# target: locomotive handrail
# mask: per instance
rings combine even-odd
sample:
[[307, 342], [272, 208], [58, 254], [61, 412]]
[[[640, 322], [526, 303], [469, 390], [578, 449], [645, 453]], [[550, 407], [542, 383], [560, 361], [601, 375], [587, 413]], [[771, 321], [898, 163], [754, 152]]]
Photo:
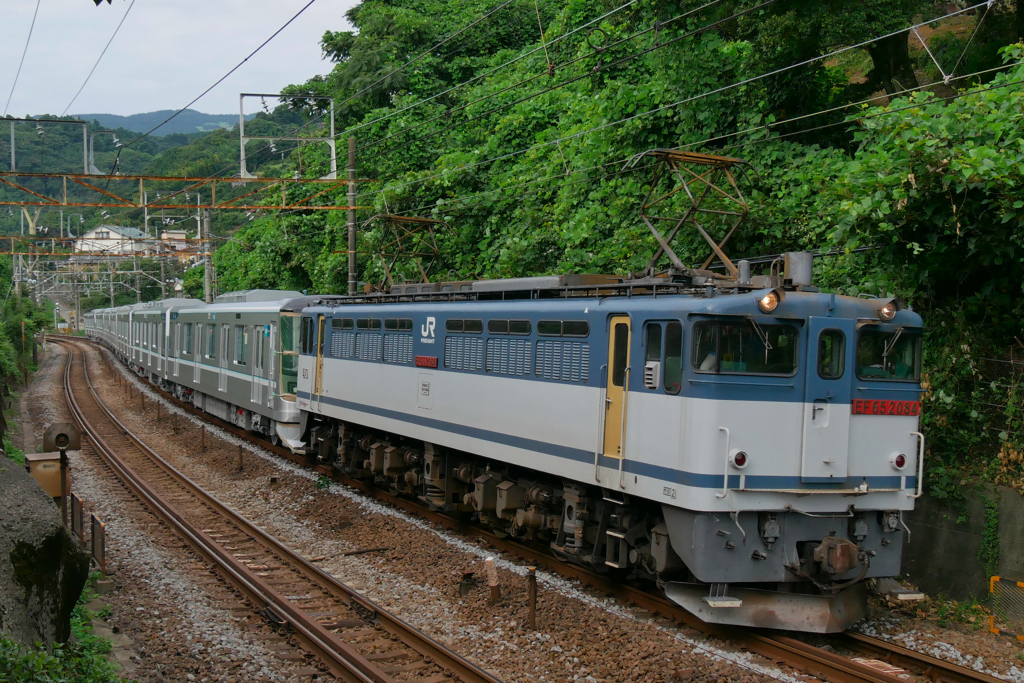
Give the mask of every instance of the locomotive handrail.
[[619, 467], [619, 488], [626, 488], [623, 482], [624, 472], [625, 450], [625, 425], [629, 388], [629, 381], [631, 366], [627, 365], [624, 372], [622, 406], [620, 422], [620, 445], [619, 454], [620, 458]]
[[916, 493], [911, 495], [912, 498], [920, 498], [923, 494], [923, 470], [925, 451], [925, 438], [922, 432], [911, 432], [911, 435], [918, 437], [918, 469], [916, 487]]
[[600, 483], [600, 456], [602, 451], [607, 409], [607, 372], [608, 364], [601, 365], [601, 386], [600, 399], [598, 404], [599, 410], [598, 430], [596, 438], [595, 453], [595, 480]]
[[729, 460], [731, 434], [729, 429], [720, 426], [718, 431], [724, 431], [726, 435], [726, 446], [725, 451], [726, 455], [725, 462], [725, 468], [723, 485], [723, 489], [721, 493], [715, 494], [717, 498], [725, 498], [728, 492]]

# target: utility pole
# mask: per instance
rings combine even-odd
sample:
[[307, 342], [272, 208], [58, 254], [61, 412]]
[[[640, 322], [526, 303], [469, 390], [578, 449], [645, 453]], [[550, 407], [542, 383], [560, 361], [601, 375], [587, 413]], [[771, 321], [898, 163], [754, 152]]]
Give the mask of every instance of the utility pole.
[[141, 303], [142, 298], [141, 285], [140, 271], [140, 267], [138, 259], [134, 259], [135, 282], [135, 286], [137, 297], [137, 303]]
[[350, 296], [356, 295], [357, 279], [356, 248], [356, 216], [355, 203], [356, 199], [355, 168], [355, 162], [356, 142], [354, 137], [350, 137], [348, 141], [348, 177], [349, 181], [348, 194], [348, 292]]
[[212, 268], [211, 245], [210, 238], [211, 234], [211, 212], [208, 208], [203, 211], [203, 231], [205, 234], [203, 244], [205, 254], [204, 261], [204, 301], [209, 304], [213, 302], [212, 291]]
[[160, 275], [161, 295], [161, 299], [167, 299], [166, 283], [165, 260], [161, 252], [159, 257], [160, 265]]

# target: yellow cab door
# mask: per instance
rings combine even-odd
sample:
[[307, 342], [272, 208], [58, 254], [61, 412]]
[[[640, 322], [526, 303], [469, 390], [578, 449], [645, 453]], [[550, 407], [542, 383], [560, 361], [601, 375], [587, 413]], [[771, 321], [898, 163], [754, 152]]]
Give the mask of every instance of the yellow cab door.
[[325, 315], [317, 315], [317, 334], [316, 359], [314, 383], [314, 393], [318, 409], [320, 406], [320, 401], [322, 390], [322, 377], [326, 327]]
[[603, 454], [609, 457], [621, 458], [625, 442], [625, 430], [627, 407], [627, 392], [629, 376], [629, 356], [631, 333], [631, 325], [629, 316], [616, 316], [611, 318], [610, 325], [608, 365], [604, 423], [604, 441]]

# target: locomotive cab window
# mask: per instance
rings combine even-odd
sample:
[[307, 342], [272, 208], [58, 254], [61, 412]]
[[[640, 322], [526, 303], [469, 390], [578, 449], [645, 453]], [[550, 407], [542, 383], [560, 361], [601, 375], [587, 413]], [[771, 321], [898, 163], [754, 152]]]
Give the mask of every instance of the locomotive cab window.
[[694, 324], [692, 366], [695, 371], [703, 373], [726, 374], [791, 375], [795, 373], [797, 366], [798, 329], [792, 326], [779, 324], [760, 324], [751, 319], [744, 321], [702, 321]]
[[856, 368], [857, 377], [863, 380], [903, 381], [915, 382], [920, 380], [921, 338], [920, 333], [907, 333], [904, 328], [900, 327], [893, 331], [865, 330], [860, 333], [857, 343]]
[[662, 389], [667, 394], [678, 394], [681, 387], [682, 344], [683, 338], [681, 322], [676, 321], [648, 323], [646, 329], [644, 375], [644, 387], [650, 390]]
[[828, 329], [822, 331], [818, 338], [818, 374], [823, 379], [838, 379], [843, 376], [845, 368], [845, 334], [840, 330]]

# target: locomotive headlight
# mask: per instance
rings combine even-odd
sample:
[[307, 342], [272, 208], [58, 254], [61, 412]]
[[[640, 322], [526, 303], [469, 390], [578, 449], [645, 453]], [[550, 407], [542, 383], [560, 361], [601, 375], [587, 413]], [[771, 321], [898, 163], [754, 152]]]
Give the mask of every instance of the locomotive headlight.
[[773, 289], [763, 295], [757, 300], [757, 304], [760, 310], [764, 313], [772, 313], [785, 296], [779, 289]]
[[883, 304], [878, 310], [878, 317], [884, 322], [889, 322], [893, 320], [897, 312], [906, 307], [902, 299], [898, 298], [894, 298]]
[[737, 469], [744, 469], [748, 463], [748, 456], [746, 452], [741, 450], [736, 449], [731, 452], [729, 458], [731, 466]]
[[905, 454], [897, 452], [895, 452], [890, 455], [890, 463], [894, 469], [900, 471], [904, 469], [907, 463], [907, 458]]

